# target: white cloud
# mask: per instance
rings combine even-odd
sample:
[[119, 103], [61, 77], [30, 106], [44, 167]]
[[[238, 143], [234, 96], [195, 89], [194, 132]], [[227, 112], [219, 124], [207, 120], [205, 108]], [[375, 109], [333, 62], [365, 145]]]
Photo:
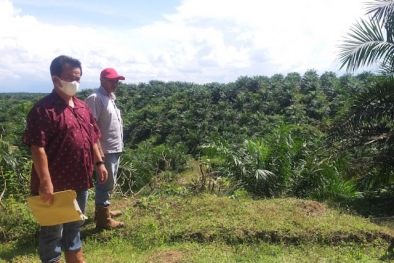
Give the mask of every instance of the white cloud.
[[307, 70], [313, 68], [321, 72], [338, 70], [339, 66], [335, 61], [338, 44], [351, 25], [366, 12], [363, 5], [359, 0], [311, 0], [287, 1], [223, 0], [185, 0], [176, 9], [176, 13], [164, 15], [165, 19], [161, 17], [154, 23], [138, 28], [121, 29], [113, 28], [77, 26], [71, 18], [67, 24], [58, 25], [42, 23], [39, 17], [24, 15], [8, 0], [0, 0], [0, 81], [0, 92], [7, 89], [6, 85], [12, 80], [22, 87], [25, 79], [45, 80], [49, 78], [49, 64], [52, 59], [61, 54], [70, 55], [81, 60], [83, 67], [83, 87], [94, 88], [98, 83], [98, 75], [103, 67], [113, 67], [126, 77], [126, 82], [137, 83], [152, 80], [175, 80], [201, 83], [214, 82], [228, 82], [236, 80], [240, 75], [263, 75], [270, 76], [276, 73], [298, 72], [302, 74]]
[[[230, 0], [187, 0], [178, 9], [178, 13], [166, 16], [168, 22], [149, 26], [146, 30], [152, 35], [163, 37], [163, 32], [167, 32], [166, 39], [170, 38], [175, 44], [179, 52], [173, 55], [179, 66], [186, 67], [197, 64], [196, 74], [201, 74], [205, 65], [216, 65], [226, 70], [233, 71], [235, 75], [238, 70], [244, 70], [256, 64], [270, 66], [260, 68], [260, 74], [271, 74], [283, 72], [298, 71], [302, 72], [312, 68], [323, 71], [330, 70], [336, 71], [338, 66], [335, 62], [339, 40], [354, 22], [356, 18], [361, 17], [364, 11], [359, 1], [342, 1], [338, 0], [324, 1], [305, 0], [297, 1], [262, 1], [246, 0], [242, 1]], [[205, 78], [214, 78], [214, 76], [205, 74]], [[257, 71], [251, 69], [251, 73]]]

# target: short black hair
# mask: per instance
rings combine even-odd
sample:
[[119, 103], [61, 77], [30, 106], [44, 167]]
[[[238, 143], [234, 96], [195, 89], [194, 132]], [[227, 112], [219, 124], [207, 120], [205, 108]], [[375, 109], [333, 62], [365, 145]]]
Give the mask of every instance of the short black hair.
[[50, 69], [50, 73], [52, 77], [54, 75], [60, 77], [64, 69], [65, 65], [67, 65], [67, 64], [74, 68], [79, 68], [81, 72], [81, 77], [82, 75], [82, 69], [81, 62], [77, 59], [75, 59], [69, 56], [63, 55], [61, 55], [57, 57], [51, 62]]

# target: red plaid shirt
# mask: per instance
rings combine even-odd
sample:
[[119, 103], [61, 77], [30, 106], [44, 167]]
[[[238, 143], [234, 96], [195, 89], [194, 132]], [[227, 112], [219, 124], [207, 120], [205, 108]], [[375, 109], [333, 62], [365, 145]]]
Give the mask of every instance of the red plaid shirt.
[[[87, 104], [81, 100], [74, 97], [74, 108], [68, 106], [64, 100], [54, 91], [36, 103], [31, 110], [27, 118], [27, 126], [23, 138], [23, 143], [29, 146], [33, 145], [44, 147], [48, 161], [48, 167], [55, 192], [71, 189], [77, 191], [86, 190], [92, 187], [93, 159], [93, 145], [101, 135], [99, 129]], [[37, 195], [40, 183], [37, 173], [33, 163], [30, 186], [33, 195]]]

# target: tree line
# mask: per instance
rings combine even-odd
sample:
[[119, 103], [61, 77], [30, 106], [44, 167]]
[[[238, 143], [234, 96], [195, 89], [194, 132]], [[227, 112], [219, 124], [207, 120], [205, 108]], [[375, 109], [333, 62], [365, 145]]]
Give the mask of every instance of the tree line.
[[[365, 176], [377, 176], [378, 172], [371, 166], [371, 171], [363, 170], [363, 176], [354, 177], [355, 169], [361, 165], [365, 168], [366, 163], [358, 158], [362, 152], [344, 153], [340, 154], [331, 137], [333, 123], [350, 107], [352, 98], [362, 93], [364, 89], [375, 83], [375, 75], [367, 72], [353, 76], [349, 74], [338, 77], [334, 72], [326, 72], [319, 76], [315, 70], [310, 70], [302, 75], [298, 73], [278, 74], [271, 76], [240, 77], [234, 82], [225, 84], [219, 83], [197, 84], [193, 83], [152, 81], [138, 84], [120, 84], [117, 93], [117, 105], [121, 110], [124, 121], [124, 132], [125, 152], [122, 156], [120, 172], [123, 177], [122, 192], [135, 192], [150, 182], [153, 177], [161, 173], [173, 176], [187, 168], [187, 159], [198, 160], [214, 180], [225, 180], [233, 191], [243, 189], [256, 197], [295, 196], [300, 197], [325, 197], [343, 195], [353, 196], [358, 192], [373, 189], [363, 181]], [[6, 184], [5, 195], [28, 195], [29, 170], [31, 163], [29, 151], [21, 142], [26, 116], [34, 102], [45, 94], [15, 94], [0, 94], [0, 132], [1, 144], [0, 161], [1, 167], [0, 185]], [[93, 90], [87, 88], [76, 95], [84, 100]]]
[[[309, 70], [302, 75], [296, 72], [271, 76], [239, 77], [235, 82], [198, 84], [193, 83], [152, 81], [138, 84], [121, 84], [117, 92], [118, 104], [124, 117], [125, 152], [122, 156], [120, 171], [122, 181], [121, 188], [124, 193], [133, 193], [151, 182], [153, 177], [164, 174], [168, 179], [187, 168], [187, 160], [192, 159], [199, 161], [202, 179], [208, 177], [216, 183], [226, 183], [229, 195], [241, 190], [246, 191], [256, 198], [286, 196], [309, 198], [349, 197], [370, 194], [374, 195], [391, 194], [393, 186], [394, 134], [393, 129], [394, 103], [394, 0], [374, 0], [366, 4], [368, 17], [357, 22], [343, 40], [339, 56], [341, 67], [351, 72], [365, 66], [379, 64], [377, 75], [367, 71], [354, 76], [350, 73], [338, 77], [334, 72], [326, 72], [319, 76], [314, 69]], [[0, 94], [0, 185], [5, 185], [1, 196], [22, 195], [27, 193], [28, 171], [31, 164], [27, 150], [20, 142], [27, 112], [42, 95], [34, 94]], [[78, 92], [78, 97], [84, 99], [92, 90]]]

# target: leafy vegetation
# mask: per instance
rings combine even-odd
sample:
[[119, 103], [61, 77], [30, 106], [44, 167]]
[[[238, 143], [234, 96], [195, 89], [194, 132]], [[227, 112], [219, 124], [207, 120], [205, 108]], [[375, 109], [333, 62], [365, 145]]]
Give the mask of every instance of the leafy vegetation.
[[372, 189], [380, 191], [389, 189], [394, 179], [392, 161], [394, 157], [393, 146], [393, 136], [392, 125], [393, 121], [394, 83], [393, 77], [394, 47], [393, 43], [394, 9], [393, 1], [379, 1], [371, 1], [368, 5], [368, 13], [370, 17], [356, 24], [344, 41], [340, 55], [342, 66], [351, 70], [377, 63], [379, 64], [381, 76], [373, 78], [367, 85], [363, 85], [359, 92], [349, 94], [349, 105], [343, 109], [343, 113], [337, 115], [331, 129], [330, 134], [333, 144], [339, 154], [351, 154], [352, 158], [349, 176], [358, 180], [360, 191], [367, 191]]
[[[347, 195], [352, 197], [358, 190], [353, 185], [354, 181], [348, 181], [349, 170], [348, 166], [354, 157], [333, 155], [325, 145], [326, 132], [337, 116], [347, 107], [350, 94], [360, 94], [364, 85], [371, 85], [375, 78], [369, 78], [372, 74], [364, 73], [359, 76], [346, 75], [338, 78], [334, 73], [328, 72], [320, 76], [313, 69], [302, 75], [293, 72], [285, 76], [277, 74], [270, 78], [261, 76], [251, 77], [240, 77], [236, 82], [226, 84], [212, 83], [201, 85], [190, 83], [153, 81], [136, 85], [132, 84], [121, 84], [117, 90], [118, 105], [124, 115], [126, 149], [122, 157], [121, 173], [126, 175], [122, 178], [122, 192], [135, 193], [151, 181], [154, 176], [163, 172], [176, 174], [186, 168], [186, 161], [190, 158], [203, 161], [213, 169], [212, 173], [217, 177], [226, 178], [249, 192], [256, 197], [322, 197]], [[28, 178], [29, 150], [19, 142], [23, 133], [25, 117], [32, 104], [45, 94], [1, 94], [1, 136], [6, 143], [15, 146], [12, 157], [19, 162], [16, 166], [22, 171], [16, 171], [9, 162], [4, 164], [3, 171], [10, 172], [15, 185], [20, 185], [20, 178]], [[6, 189], [5, 196], [18, 193], [10, 184]], [[92, 90], [85, 90], [77, 95], [83, 100]]]
[[[121, 158], [120, 177], [115, 193], [127, 214], [125, 220], [130, 227], [116, 234], [117, 238], [106, 232], [96, 233], [89, 220], [84, 228], [85, 242], [90, 261], [103, 262], [100, 258], [94, 256], [97, 247], [102, 247], [106, 244], [132, 251], [136, 262], [144, 262], [173, 253], [179, 262], [208, 262], [212, 256], [205, 255], [201, 260], [200, 248], [212, 250], [212, 242], [229, 252], [230, 258], [250, 257], [249, 263], [258, 258], [276, 263], [273, 254], [290, 262], [289, 252], [302, 262], [302, 247], [314, 246], [315, 251], [310, 257], [323, 260], [319, 253], [334, 260], [330, 247], [349, 256], [340, 257], [336, 251], [334, 258], [351, 260], [363, 259], [367, 261], [390, 256], [391, 231], [367, 222], [363, 217], [376, 216], [377, 213], [362, 212], [361, 216], [342, 214], [350, 224], [338, 225], [342, 212], [354, 206], [353, 201], [376, 191], [381, 195], [384, 188], [377, 183], [371, 188], [365, 178], [354, 176], [354, 166], [366, 164], [359, 154], [348, 152], [336, 154], [336, 140], [331, 140], [331, 148], [326, 140], [333, 123], [350, 108], [349, 97], [364, 93], [363, 87], [375, 85], [374, 75], [367, 72], [356, 76], [346, 75], [338, 77], [330, 71], [319, 76], [313, 69], [303, 75], [292, 73], [285, 76], [278, 74], [271, 77], [240, 77], [236, 82], [225, 84], [213, 83], [201, 85], [190, 83], [152, 81], [148, 83], [120, 85], [117, 92], [118, 105], [124, 115], [126, 148]], [[4, 209], [0, 231], [2, 242], [7, 245], [0, 253], [0, 258], [17, 262], [34, 262], [38, 227], [26, 207], [25, 196], [29, 194], [28, 180], [31, 163], [29, 150], [20, 142], [24, 127], [24, 119], [31, 105], [45, 94], [0, 94], [0, 110], [2, 144], [0, 185], [5, 185], [2, 197]], [[331, 212], [322, 217], [302, 217], [304, 206]], [[332, 211], [325, 205], [307, 200], [337, 200], [340, 209]], [[218, 253], [218, 262], [234, 262], [223, 254]], [[92, 90], [85, 90], [77, 95], [83, 100]], [[111, 256], [112, 262], [123, 262], [127, 255], [122, 255], [117, 259]], [[323, 232], [323, 226], [332, 225], [332, 231]], [[268, 243], [272, 251], [262, 248]], [[192, 168], [198, 175], [187, 173]], [[21, 248], [26, 253], [25, 258], [20, 254]], [[368, 175], [376, 178], [377, 171]], [[304, 220], [307, 225], [298, 227]], [[244, 252], [237, 256], [239, 248]], [[375, 253], [370, 255], [373, 245]], [[384, 197], [390, 197], [390, 190]], [[363, 156], [369, 157], [366, 150]]]
[[[369, 4], [369, 18], [356, 24], [345, 39], [339, 57], [343, 66], [350, 71], [380, 62], [380, 75], [366, 72], [357, 75], [345, 74], [339, 77], [333, 72], [326, 72], [320, 75], [313, 68], [302, 74], [294, 72], [284, 75], [240, 77], [234, 82], [198, 84], [193, 83], [152, 81], [138, 84], [121, 84], [117, 91], [117, 104], [123, 113], [126, 151], [122, 154], [117, 188], [114, 193], [118, 199], [117, 204], [126, 211], [126, 228], [115, 235], [110, 232], [97, 232], [89, 220], [84, 227], [85, 246], [91, 262], [128, 262], [187, 262], [267, 262], [324, 262], [328, 261], [373, 262], [393, 259], [392, 205], [394, 184], [393, 161], [394, 157], [393, 120], [394, 89], [393, 70], [393, 1], [377, 0]], [[29, 193], [29, 172], [31, 165], [29, 150], [21, 142], [26, 116], [32, 105], [46, 94], [0, 94], [0, 204], [6, 213], [0, 213], [0, 241], [7, 245], [0, 249], [0, 259], [15, 262], [34, 262], [38, 227], [27, 208], [25, 198]], [[76, 95], [84, 100], [92, 90], [83, 90]], [[21, 249], [27, 255], [20, 255]]]
[[[91, 262], [254, 262], [379, 262], [393, 259], [392, 246], [394, 235], [393, 225], [384, 221], [374, 222], [367, 218], [359, 216], [357, 205], [365, 206], [365, 199], [354, 199], [354, 205], [349, 202], [340, 206], [336, 203], [322, 203], [310, 200], [291, 198], [281, 198], [253, 200], [246, 192], [236, 191], [231, 195], [218, 196], [232, 186], [223, 182], [217, 182], [214, 192], [209, 176], [203, 179], [199, 162], [188, 162], [189, 168], [182, 173], [170, 179], [163, 174], [157, 177], [153, 188], [140, 193], [132, 198], [120, 198], [113, 202], [113, 206], [124, 211], [122, 218], [126, 224], [124, 228], [111, 231], [98, 231], [93, 221], [94, 205], [91, 199], [88, 209], [88, 219], [82, 229], [85, 257]], [[0, 262], [39, 262], [36, 250], [38, 227], [27, 206], [8, 198], [5, 203], [8, 213], [0, 213], [0, 242], [5, 245], [0, 247]]]

